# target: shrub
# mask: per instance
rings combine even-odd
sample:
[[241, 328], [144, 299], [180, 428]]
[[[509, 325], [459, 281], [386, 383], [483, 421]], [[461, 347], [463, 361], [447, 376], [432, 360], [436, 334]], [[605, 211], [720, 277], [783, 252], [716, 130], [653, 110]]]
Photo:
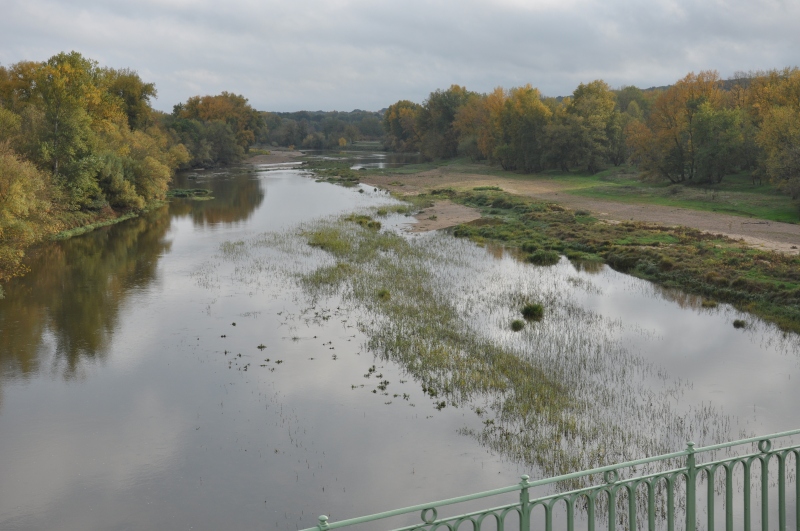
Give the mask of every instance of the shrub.
[[533, 320], [538, 321], [542, 319], [544, 314], [544, 309], [542, 305], [537, 303], [528, 303], [523, 306], [521, 312], [525, 320]]
[[747, 325], [746, 321], [738, 319], [737, 319], [733, 321], [733, 324], [734, 328], [739, 329], [745, 328]]
[[521, 320], [516, 319], [511, 322], [511, 329], [516, 332], [521, 331], [525, 326], [525, 322]]

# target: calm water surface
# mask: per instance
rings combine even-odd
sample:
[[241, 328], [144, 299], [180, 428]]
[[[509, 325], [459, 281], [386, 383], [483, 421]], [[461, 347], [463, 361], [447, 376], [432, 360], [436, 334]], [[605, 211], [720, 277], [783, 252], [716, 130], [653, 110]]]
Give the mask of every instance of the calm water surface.
[[[221, 243], [250, 239], [264, 232], [293, 231], [302, 222], [394, 202], [386, 195], [364, 186], [363, 192], [318, 182], [291, 168], [263, 166], [257, 171], [217, 171], [181, 177], [175, 185], [212, 188], [213, 201], [178, 200], [144, 217], [44, 247], [32, 260], [30, 275], [9, 286], [0, 305], [0, 530], [182, 529], [296, 529], [314, 525], [320, 513], [338, 519], [511, 484], [531, 469], [461, 433], [481, 428], [481, 421], [469, 407], [438, 409], [401, 367], [374, 359], [358, 329], [358, 311], [335, 297], [313, 301], [283, 275], [249, 275], [219, 255]], [[707, 444], [749, 433], [775, 432], [798, 427], [799, 339], [728, 308], [700, 309], [699, 301], [608, 270], [581, 271], [565, 260], [551, 269], [522, 264], [501, 250], [480, 248], [442, 234], [408, 238], [445, 250], [449, 244], [469, 259], [439, 275], [452, 285], [474, 326], [499, 342], [523, 347], [551, 324], [516, 336], [506, 329], [512, 313], [499, 311], [504, 294], [520, 287], [548, 296], [563, 296], [604, 321], [625, 353], [651, 365], [653, 385], [675, 386], [675, 409], [680, 416], [709, 406], [718, 420], [716, 432], [692, 435]], [[377, 382], [363, 377], [374, 363], [390, 384], [391, 397], [371, 392]], [[751, 326], [735, 331], [731, 321], [744, 316]], [[384, 226], [397, 227], [407, 220], [393, 217]]]

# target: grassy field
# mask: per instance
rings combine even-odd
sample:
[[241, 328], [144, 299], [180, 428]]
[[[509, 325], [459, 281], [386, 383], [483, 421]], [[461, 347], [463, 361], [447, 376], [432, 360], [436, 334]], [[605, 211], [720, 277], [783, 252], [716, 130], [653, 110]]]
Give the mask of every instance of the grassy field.
[[570, 194], [598, 199], [636, 203], [654, 204], [736, 215], [790, 223], [800, 222], [800, 207], [786, 195], [780, 192], [770, 183], [754, 185], [750, 174], [746, 172], [726, 177], [721, 184], [674, 184], [667, 182], [644, 182], [635, 171], [627, 168], [615, 168], [590, 176], [571, 177], [570, 182], [575, 184], [575, 189], [569, 190]]
[[556, 186], [564, 193], [593, 199], [638, 204], [652, 204], [734, 215], [788, 223], [800, 223], [800, 206], [788, 196], [780, 192], [770, 182], [754, 185], [748, 172], [728, 176], [719, 184], [696, 183], [676, 184], [643, 180], [637, 169], [627, 166], [613, 167], [592, 175], [576, 172], [549, 171], [538, 174], [522, 174], [505, 171], [499, 167], [481, 163], [473, 163], [466, 159], [452, 159], [452, 160], [410, 165], [399, 168], [373, 170], [363, 174], [392, 175], [412, 175], [434, 170], [454, 176], [460, 174], [475, 176], [495, 177], [514, 182], [547, 184]]

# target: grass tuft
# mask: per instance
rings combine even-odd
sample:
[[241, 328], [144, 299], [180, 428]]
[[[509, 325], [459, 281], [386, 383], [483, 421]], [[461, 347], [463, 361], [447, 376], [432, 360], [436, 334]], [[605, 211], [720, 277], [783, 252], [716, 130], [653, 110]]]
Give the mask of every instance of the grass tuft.
[[532, 321], [539, 321], [543, 318], [544, 314], [544, 309], [542, 305], [537, 303], [528, 303], [523, 306], [521, 313], [525, 320]]

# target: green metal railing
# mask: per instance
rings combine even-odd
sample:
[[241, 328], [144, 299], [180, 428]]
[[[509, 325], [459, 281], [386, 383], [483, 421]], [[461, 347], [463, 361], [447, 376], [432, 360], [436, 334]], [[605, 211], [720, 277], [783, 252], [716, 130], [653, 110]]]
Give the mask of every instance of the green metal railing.
[[[617, 529], [674, 529], [677, 521], [688, 531], [716, 529], [717, 510], [724, 511], [725, 530], [731, 531], [735, 527], [750, 531], [753, 526], [754, 507], [760, 506], [760, 528], [767, 531], [774, 513], [770, 511], [773, 504], [777, 505], [777, 527], [781, 530], [787, 529], [787, 505], [788, 487], [794, 482], [794, 497], [788, 499], [790, 513], [794, 515], [794, 528], [800, 531], [800, 443], [773, 449], [773, 440], [800, 434], [800, 429], [698, 448], [691, 441], [683, 451], [573, 473], [535, 481], [524, 475], [519, 484], [478, 493], [330, 523], [327, 516], [320, 516], [318, 526], [303, 531], [324, 531], [418, 513], [421, 522], [397, 528], [397, 531], [479, 531], [487, 529], [553, 530], [555, 513], [566, 520], [555, 527], [572, 531], [576, 525], [576, 517], [582, 521], [580, 527], [595, 531], [599, 517], [601, 526], [613, 531]], [[439, 517], [439, 510], [444, 507], [498, 496], [519, 491], [519, 501], [455, 516]], [[581, 488], [531, 499], [529, 489], [556, 484], [576, 484]], [[683, 465], [666, 471], [636, 476], [637, 468], [657, 462], [671, 466], [673, 462]], [[751, 445], [744, 454], [715, 459], [719, 451], [733, 452], [733, 447]], [[706, 499], [699, 506], [706, 514], [698, 517], [698, 495]], [[697, 457], [704, 453], [709, 460], [701, 463]], [[704, 497], [698, 483], [706, 485]], [[627, 473], [632, 477], [621, 478], [620, 472]], [[741, 506], [735, 502], [740, 495]], [[376, 530], [376, 523], [368, 527]], [[753, 464], [758, 464], [755, 475]]]

